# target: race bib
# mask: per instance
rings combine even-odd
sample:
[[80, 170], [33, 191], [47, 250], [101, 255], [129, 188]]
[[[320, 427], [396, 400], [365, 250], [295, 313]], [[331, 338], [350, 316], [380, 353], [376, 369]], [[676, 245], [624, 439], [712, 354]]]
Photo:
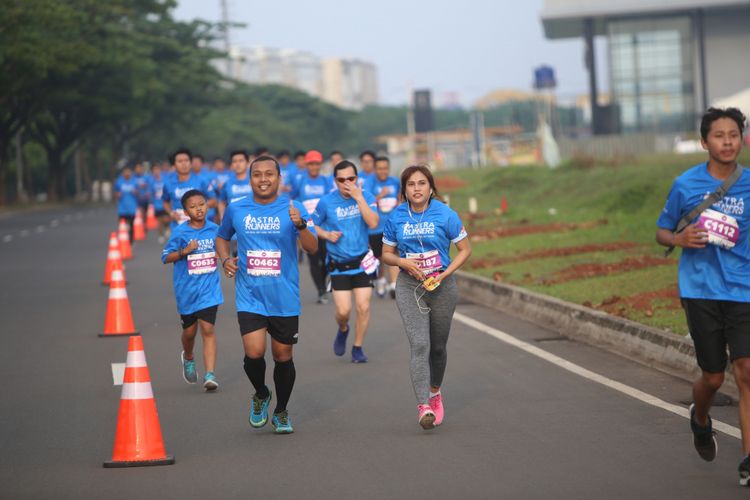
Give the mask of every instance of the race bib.
[[700, 216], [697, 224], [708, 232], [709, 243], [728, 250], [734, 247], [740, 236], [739, 226], [735, 218], [711, 209], [706, 209]]
[[407, 253], [405, 258], [415, 260], [421, 271], [425, 274], [429, 274], [438, 271], [442, 268], [442, 263], [438, 250], [432, 250], [432, 251], [421, 253]]
[[372, 274], [376, 273], [379, 267], [380, 262], [374, 255], [373, 250], [368, 250], [367, 254], [363, 258], [360, 264], [360, 268], [367, 274]]
[[179, 225], [184, 223], [190, 220], [189, 216], [188, 216], [184, 210], [185, 209], [175, 209], [175, 213], [176, 212], [178, 216], [177, 223]]
[[315, 210], [320, 199], [318, 198], [313, 198], [315, 199], [311, 199], [303, 201], [302, 203], [309, 215], [313, 215], [312, 214]]
[[247, 253], [247, 274], [254, 276], [261, 276], [278, 277], [281, 273], [281, 251], [253, 250], [249, 250]]
[[383, 213], [388, 213], [396, 207], [398, 203], [398, 199], [394, 197], [384, 197], [379, 200], [378, 205], [379, 210]]
[[215, 252], [204, 252], [206, 253], [193, 254], [187, 255], [188, 275], [200, 275], [212, 273], [217, 270]]

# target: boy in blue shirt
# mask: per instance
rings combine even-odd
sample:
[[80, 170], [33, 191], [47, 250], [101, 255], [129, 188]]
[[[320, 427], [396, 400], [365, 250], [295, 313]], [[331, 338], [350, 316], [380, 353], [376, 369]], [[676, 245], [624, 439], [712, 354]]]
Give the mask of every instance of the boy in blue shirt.
[[319, 237], [326, 240], [327, 262], [330, 274], [338, 328], [333, 346], [334, 354], [340, 356], [344, 355], [349, 328], [348, 324], [352, 308], [352, 294], [356, 302], [357, 318], [352, 353], [352, 363], [365, 363], [368, 359], [362, 348], [369, 324], [372, 277], [377, 271], [379, 263], [369, 248], [368, 230], [377, 227], [379, 219], [375, 197], [371, 193], [362, 191], [357, 184], [357, 167], [350, 161], [341, 161], [334, 168], [333, 176], [338, 190], [323, 197], [318, 203], [313, 215], [313, 220], [318, 229]]
[[162, 260], [164, 264], [174, 263], [173, 274], [173, 283], [177, 306], [181, 319], [183, 329], [181, 338], [183, 349], [181, 356], [183, 377], [188, 384], [197, 383], [197, 373], [193, 355], [195, 339], [199, 326], [203, 340], [205, 372], [202, 387], [207, 391], [214, 391], [219, 387], [214, 374], [216, 355], [216, 342], [214, 328], [218, 306], [224, 302], [217, 267], [215, 240], [218, 228], [216, 224], [206, 219], [208, 210], [206, 196], [198, 190], [190, 190], [183, 195], [181, 203], [190, 220], [174, 230], [162, 253]]
[[[750, 173], [737, 163], [746, 121], [745, 116], [736, 108], [721, 109], [711, 108], [703, 115], [700, 128], [701, 142], [709, 157], [708, 161], [691, 168], [675, 180], [657, 224], [656, 241], [663, 246], [683, 248], [678, 275], [680, 296], [702, 375], [693, 385], [693, 404], [690, 408], [690, 425], [696, 450], [703, 460], [711, 461], [716, 457], [717, 445], [709, 412], [715, 394], [723, 383], [727, 360], [727, 347], [740, 397], [739, 408], [744, 457], [739, 466], [740, 484], [750, 487], [750, 337], [750, 210], [744, 210], [750, 203]], [[722, 198], [691, 220], [685, 229], [677, 233], [678, 222], [720, 187], [736, 171], [740, 176]]]
[[[390, 161], [388, 157], [380, 156], [375, 159], [375, 169], [373, 175], [366, 180], [363, 189], [373, 194], [377, 202], [379, 221], [378, 227], [369, 230], [369, 238], [370, 246], [376, 258], [381, 259], [383, 247], [383, 236], [384, 228], [390, 214], [399, 203], [400, 185], [399, 179], [390, 175]], [[392, 266], [386, 268], [385, 264], [381, 262], [376, 283], [376, 293], [381, 298], [385, 297], [387, 281], [391, 296], [395, 299], [395, 282], [399, 269]], [[386, 271], [389, 276], [386, 280]]]
[[[297, 373], [293, 361], [293, 346], [298, 342], [300, 305], [297, 241], [308, 254], [317, 251], [317, 241], [314, 226], [303, 218], [304, 208], [301, 204], [279, 194], [281, 174], [278, 162], [272, 157], [262, 154], [250, 164], [250, 180], [253, 193], [232, 203], [227, 208], [217, 235], [216, 245], [221, 264], [227, 277], [235, 278], [238, 321], [244, 349], [244, 369], [256, 392], [252, 398], [248, 421], [253, 428], [263, 427], [268, 422], [268, 411], [272, 395], [265, 383], [267, 334], [271, 335], [272, 353], [275, 364], [273, 375], [278, 403], [271, 419], [275, 433], [284, 434], [294, 432], [287, 408]], [[238, 257], [231, 258], [230, 239], [237, 234]]]
[[115, 197], [117, 201], [118, 219], [125, 219], [129, 226], [129, 237], [131, 244], [133, 240], [133, 224], [138, 205], [137, 183], [133, 176], [133, 172], [129, 166], [125, 166], [122, 170], [121, 174], [116, 181], [114, 187]]

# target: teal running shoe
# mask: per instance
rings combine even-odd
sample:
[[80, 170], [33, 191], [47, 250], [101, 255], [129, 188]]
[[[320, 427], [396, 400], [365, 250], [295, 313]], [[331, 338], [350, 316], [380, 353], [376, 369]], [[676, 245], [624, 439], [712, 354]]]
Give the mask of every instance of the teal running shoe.
[[195, 361], [185, 359], [185, 354], [183, 350], [181, 353], [182, 375], [186, 383], [191, 384], [195, 384], [197, 381], [197, 377], [198, 377], [195, 366]]
[[258, 398], [257, 393], [252, 398], [250, 411], [248, 419], [250, 425], [255, 428], [260, 428], [267, 424], [268, 418], [268, 410], [272, 397], [272, 393], [269, 388], [268, 395], [265, 399]]
[[289, 415], [287, 409], [279, 413], [274, 413], [272, 419], [272, 424], [274, 431], [278, 434], [288, 434], [293, 433], [293, 429]]
[[208, 372], [204, 375], [203, 382], [203, 386], [204, 390], [208, 392], [215, 391], [218, 387], [218, 383], [213, 372]]

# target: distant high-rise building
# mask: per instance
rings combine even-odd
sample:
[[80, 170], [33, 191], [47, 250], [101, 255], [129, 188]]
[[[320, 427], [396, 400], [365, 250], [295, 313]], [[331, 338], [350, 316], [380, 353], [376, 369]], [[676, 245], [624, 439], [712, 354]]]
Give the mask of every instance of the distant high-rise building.
[[230, 52], [231, 63], [228, 70], [226, 64], [218, 64], [218, 68], [230, 77], [243, 82], [255, 84], [279, 84], [295, 88], [343, 108], [358, 110], [369, 104], [378, 103], [377, 74], [376, 67], [371, 63], [355, 59], [344, 59], [338, 58], [322, 59], [312, 53], [290, 49], [279, 49], [263, 47], [252, 48], [233, 48]]

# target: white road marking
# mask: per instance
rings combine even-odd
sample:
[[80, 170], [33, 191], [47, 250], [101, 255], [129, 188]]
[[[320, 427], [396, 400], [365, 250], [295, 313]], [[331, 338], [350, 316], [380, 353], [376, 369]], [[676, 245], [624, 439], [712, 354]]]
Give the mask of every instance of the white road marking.
[[124, 375], [126, 363], [111, 363], [111, 367], [113, 380], [113, 385], [118, 386], [123, 384]]
[[60, 223], [58, 219], [53, 219], [50, 223], [50, 227], [57, 227], [59, 224]]
[[13, 240], [13, 236], [9, 234], [4, 236], [3, 237], [3, 242], [6, 243], [10, 242]]
[[30, 233], [29, 230], [23, 230], [20, 232], [20, 236], [23, 237], [27, 237], [29, 234]]
[[[506, 333], [491, 327], [460, 313], [456, 312], [454, 318], [464, 324], [479, 331], [487, 334], [503, 342], [544, 360], [570, 372], [653, 406], [680, 416], [686, 419], [690, 418], [688, 409], [669, 403], [649, 394], [586, 369], [582, 367], [521, 340]], [[715, 430], [741, 440], [741, 432], [739, 428], [713, 419], [713, 426]]]
[[41, 225], [40, 225], [36, 227], [36, 232], [39, 233], [43, 232], [45, 230], [45, 226]]

